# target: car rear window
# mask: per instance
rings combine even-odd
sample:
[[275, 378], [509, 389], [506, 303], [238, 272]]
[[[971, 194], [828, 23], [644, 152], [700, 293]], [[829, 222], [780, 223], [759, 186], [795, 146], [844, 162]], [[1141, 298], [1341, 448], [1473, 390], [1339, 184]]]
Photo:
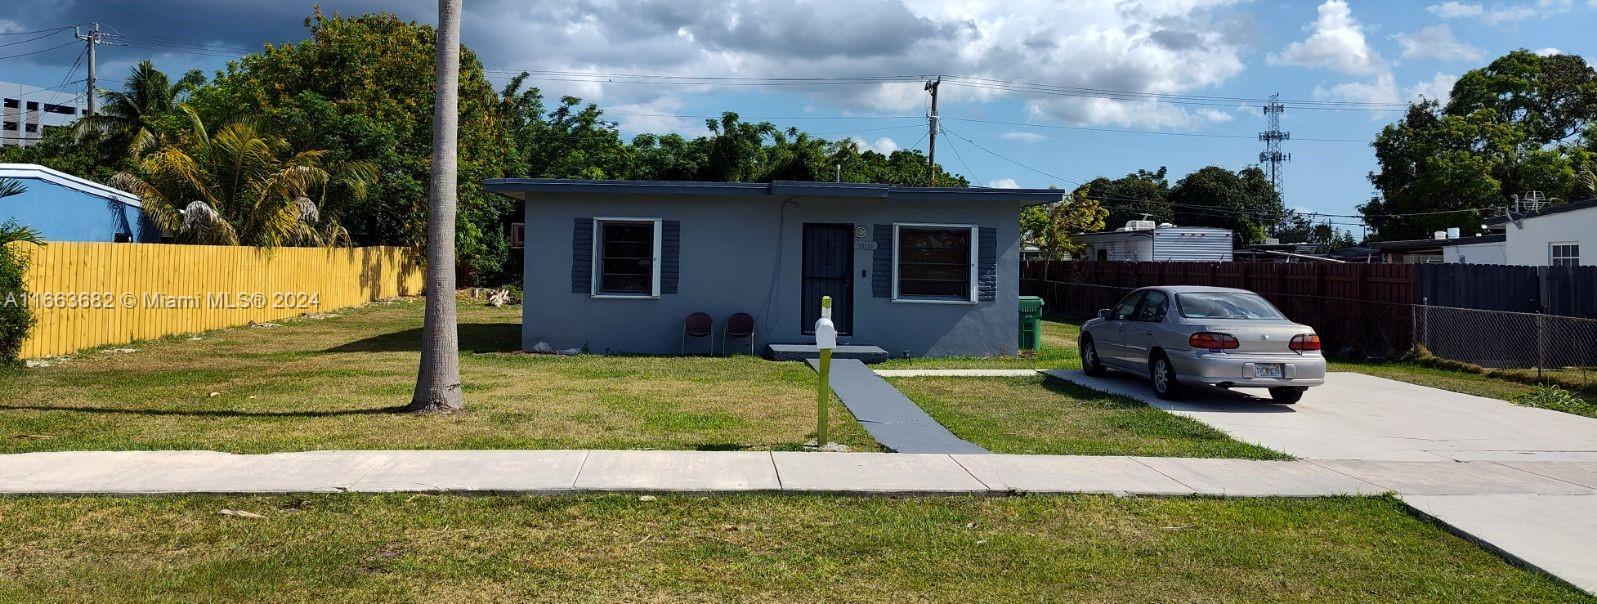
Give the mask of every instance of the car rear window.
[[1282, 314], [1257, 294], [1228, 292], [1198, 292], [1196, 293], [1180, 293], [1176, 297], [1182, 317], [1193, 319], [1283, 319]]

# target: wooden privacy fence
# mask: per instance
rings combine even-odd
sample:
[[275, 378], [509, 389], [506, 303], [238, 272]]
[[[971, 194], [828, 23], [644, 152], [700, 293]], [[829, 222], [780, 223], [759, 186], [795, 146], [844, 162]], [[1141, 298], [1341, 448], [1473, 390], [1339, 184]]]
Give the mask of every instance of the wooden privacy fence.
[[[27, 303], [37, 319], [20, 351], [25, 359], [65, 354], [92, 347], [269, 321], [351, 307], [384, 298], [420, 294], [424, 276], [418, 257], [408, 248], [386, 247], [348, 248], [273, 248], [150, 244], [53, 242], [42, 247], [15, 243], [30, 259], [25, 281], [26, 298], [9, 303]], [[7, 296], [15, 293], [0, 292], [0, 303], [8, 303]]]
[[1202, 285], [1250, 289], [1268, 299], [1293, 320], [1313, 327], [1322, 337], [1329, 352], [1389, 355], [1409, 350], [1413, 338], [1414, 266], [1395, 264], [1327, 264], [1247, 262], [1155, 262], [1029, 261], [1022, 264], [1021, 279], [1022, 293], [1044, 297], [1049, 311], [1080, 318], [1092, 317], [1098, 309], [1109, 307], [1134, 288], [1158, 285]]

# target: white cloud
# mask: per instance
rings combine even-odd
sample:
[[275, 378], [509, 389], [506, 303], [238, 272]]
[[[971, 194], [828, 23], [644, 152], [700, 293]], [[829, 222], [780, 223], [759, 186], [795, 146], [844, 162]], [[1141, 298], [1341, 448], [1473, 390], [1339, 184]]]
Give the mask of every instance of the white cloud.
[[25, 28], [20, 24], [15, 21], [8, 19], [0, 19], [0, 33], [8, 33], [25, 31]]
[[1456, 38], [1448, 24], [1438, 24], [1422, 28], [1412, 33], [1400, 33], [1393, 36], [1402, 49], [1402, 59], [1424, 59], [1478, 61], [1485, 55], [1482, 50]]
[[1449, 101], [1451, 91], [1459, 76], [1451, 74], [1437, 73], [1431, 80], [1419, 82], [1409, 89], [1409, 98], [1412, 102], [1422, 98], [1435, 100], [1445, 105]]
[[1348, 4], [1343, 0], [1328, 0], [1318, 7], [1316, 20], [1303, 28], [1310, 34], [1304, 41], [1290, 43], [1280, 52], [1269, 57], [1270, 63], [1324, 68], [1351, 75], [1367, 75], [1385, 70], [1384, 60], [1368, 43], [1364, 31], [1364, 26], [1355, 19]]
[[[1429, 80], [1422, 81], [1406, 88], [1400, 89], [1392, 73], [1382, 73], [1371, 80], [1341, 83], [1333, 86], [1316, 86], [1312, 94], [1315, 99], [1372, 103], [1395, 104], [1418, 101], [1422, 98], [1436, 100], [1444, 104], [1448, 101], [1451, 89], [1458, 79], [1457, 75], [1437, 73]], [[1382, 119], [1383, 114], [1373, 114], [1371, 119]]]
[[1212, 108], [1200, 108], [1194, 112], [1199, 117], [1211, 123], [1222, 123], [1231, 121], [1236, 118], [1233, 114]]
[[[1547, 47], [1535, 51], [1535, 54], [1544, 57], [1563, 54], [1561, 50], [1555, 47]], [[1592, 1], [1597, 2], [1597, 0]]]
[[872, 142], [868, 142], [864, 139], [858, 136], [851, 136], [847, 139], [853, 141], [860, 149], [874, 151], [884, 155], [888, 155], [899, 149], [898, 143], [889, 137], [880, 137]]
[[[980, 78], [1154, 93], [1188, 93], [1220, 86], [1244, 71], [1243, 53], [1255, 27], [1236, 5], [1244, 0], [1191, 0], [1147, 2], [1026, 0], [1006, 1], [908, 0], [745, 0], [729, 3], [713, 0], [588, 0], [574, 4], [485, 0], [467, 8], [464, 39], [490, 66], [601, 73], [647, 73], [710, 77], [859, 77], [892, 74], [958, 73]], [[946, 106], [1019, 96], [1034, 116], [1073, 123], [1171, 127], [1189, 127], [1207, 122], [1184, 107], [1167, 103], [1020, 93], [980, 82], [946, 80], [939, 99]], [[831, 111], [922, 112], [928, 99], [919, 81], [781, 88], [802, 94]], [[607, 103], [643, 103], [665, 94], [692, 94], [721, 88], [628, 84], [601, 78], [577, 90], [584, 98]], [[573, 85], [550, 78], [539, 82], [549, 96], [565, 94]]]
[[1047, 136], [1033, 132], [1021, 131], [1008, 131], [1000, 134], [999, 137], [1004, 140], [1026, 143], [1036, 143], [1048, 140]]
[[1382, 73], [1372, 80], [1341, 83], [1328, 87], [1317, 85], [1313, 91], [1313, 97], [1318, 100], [1330, 100], [1372, 103], [1401, 103], [1402, 98], [1398, 91], [1394, 76], [1390, 73]]
[[986, 186], [989, 188], [1012, 189], [1016, 189], [1020, 188], [1019, 184], [1012, 178], [1003, 178], [989, 181]]
[[[1573, 0], [1537, 0], [1533, 2], [1498, 2], [1490, 5], [1450, 0], [1426, 7], [1428, 11], [1443, 19], [1478, 19], [1486, 23], [1494, 25], [1504, 23], [1522, 21], [1534, 18], [1544, 18], [1565, 12], [1571, 8]], [[1597, 1], [1592, 4], [1597, 7]]]

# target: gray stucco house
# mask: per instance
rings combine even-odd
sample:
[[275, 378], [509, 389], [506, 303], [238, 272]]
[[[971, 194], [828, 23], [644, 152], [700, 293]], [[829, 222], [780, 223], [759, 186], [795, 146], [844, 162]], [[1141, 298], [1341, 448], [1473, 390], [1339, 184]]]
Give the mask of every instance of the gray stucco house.
[[831, 295], [841, 344], [879, 346], [894, 356], [1011, 355], [1017, 352], [1019, 213], [1023, 206], [1061, 200], [1060, 190], [913, 188], [871, 184], [778, 181], [767, 183], [600, 181], [545, 179], [497, 179], [486, 181], [486, 189], [525, 201], [525, 224], [514, 226], [524, 250], [523, 349], [542, 342], [559, 349], [582, 347], [594, 353], [675, 354], [681, 350], [684, 319], [694, 311], [714, 317], [718, 336], [728, 316], [741, 312], [756, 317], [755, 344], [811, 344], [821, 296]]

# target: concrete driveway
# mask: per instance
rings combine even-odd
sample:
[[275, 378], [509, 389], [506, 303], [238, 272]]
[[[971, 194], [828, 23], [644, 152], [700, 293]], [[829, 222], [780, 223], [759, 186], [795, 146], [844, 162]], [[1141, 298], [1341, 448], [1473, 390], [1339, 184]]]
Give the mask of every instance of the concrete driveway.
[[1297, 405], [1276, 405], [1250, 395], [1213, 389], [1193, 392], [1181, 402], [1158, 400], [1147, 380], [1119, 373], [1093, 379], [1077, 371], [1048, 371], [1045, 375], [1098, 390], [1132, 397], [1159, 408], [1203, 422], [1239, 439], [1293, 455], [1320, 467], [1390, 490], [1412, 508], [1516, 562], [1549, 572], [1590, 593], [1597, 593], [1597, 424], [1597, 420], [1355, 373], [1330, 373], [1324, 386], [1310, 389]]
[[[1114, 372], [1096, 379], [1077, 371], [1048, 371], [1046, 375], [1098, 390], [1128, 396], [1177, 414], [1188, 416], [1227, 432], [1236, 439], [1255, 443], [1305, 459], [1346, 459], [1392, 461], [1576, 461], [1597, 462], [1597, 419], [1515, 405], [1504, 401], [1447, 391], [1362, 374], [1334, 372], [1327, 375], [1326, 385], [1310, 389], [1296, 406], [1269, 404], [1265, 391], [1190, 390], [1186, 400], [1175, 402], [1157, 399], [1147, 379]], [[1245, 392], [1254, 392], [1266, 398], [1257, 398]]]

